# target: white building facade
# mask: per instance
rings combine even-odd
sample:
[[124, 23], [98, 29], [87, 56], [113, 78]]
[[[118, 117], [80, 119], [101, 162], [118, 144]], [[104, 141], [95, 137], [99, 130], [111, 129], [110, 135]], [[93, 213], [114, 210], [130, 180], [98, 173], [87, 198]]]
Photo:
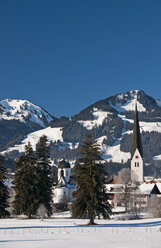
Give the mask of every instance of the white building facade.
[[142, 158], [140, 153], [138, 149], [136, 148], [135, 152], [131, 160], [131, 177], [136, 177], [136, 180], [139, 182], [143, 182], [143, 158]]

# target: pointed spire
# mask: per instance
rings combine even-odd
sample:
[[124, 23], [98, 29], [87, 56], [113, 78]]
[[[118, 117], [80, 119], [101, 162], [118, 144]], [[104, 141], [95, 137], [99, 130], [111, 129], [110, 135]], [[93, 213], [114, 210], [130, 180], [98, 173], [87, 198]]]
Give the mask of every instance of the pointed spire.
[[137, 106], [137, 102], [135, 105], [134, 123], [133, 132], [132, 146], [131, 153], [131, 158], [132, 158], [136, 150], [137, 149], [138, 149], [141, 156], [142, 158], [143, 156], [143, 152], [141, 139], [140, 132], [139, 122], [138, 115]]

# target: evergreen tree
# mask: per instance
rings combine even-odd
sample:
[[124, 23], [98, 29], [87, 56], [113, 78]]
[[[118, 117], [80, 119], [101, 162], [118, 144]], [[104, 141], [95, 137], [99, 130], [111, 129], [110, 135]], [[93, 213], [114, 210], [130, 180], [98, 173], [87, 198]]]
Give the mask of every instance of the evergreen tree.
[[9, 215], [8, 211], [5, 209], [9, 206], [8, 205], [7, 201], [9, 197], [8, 189], [4, 182], [7, 177], [6, 174], [6, 172], [4, 164], [4, 158], [1, 154], [0, 157], [0, 218]]
[[77, 164], [74, 168], [74, 180], [77, 184], [76, 192], [73, 192], [73, 197], [76, 199], [72, 203], [71, 212], [72, 210], [72, 216], [78, 218], [84, 218], [88, 215], [90, 220], [89, 225], [94, 224], [94, 220], [96, 216], [105, 218], [109, 218], [109, 214], [111, 213], [111, 209], [109, 204], [107, 202], [107, 196], [105, 192], [105, 187], [102, 179], [104, 172], [104, 167], [101, 162], [101, 153], [99, 145], [95, 142], [92, 141], [92, 136], [89, 134], [86, 141], [83, 144], [80, 152], [81, 156]]
[[14, 181], [15, 196], [14, 205], [14, 209], [16, 214], [26, 214], [30, 219], [32, 215], [35, 215], [38, 207], [38, 186], [37, 188], [38, 182], [38, 178], [36, 172], [36, 159], [32, 148], [30, 143], [27, 143], [29, 144], [25, 146], [25, 154], [20, 156], [17, 160], [15, 164], [16, 169], [17, 169], [15, 174]]
[[53, 186], [52, 179], [52, 174], [50, 162], [50, 147], [49, 147], [47, 138], [44, 134], [40, 139], [37, 145], [37, 150], [36, 148], [37, 154], [37, 165], [38, 185], [38, 191], [39, 205], [43, 204], [47, 210], [47, 214], [50, 215], [52, 214], [52, 184]]

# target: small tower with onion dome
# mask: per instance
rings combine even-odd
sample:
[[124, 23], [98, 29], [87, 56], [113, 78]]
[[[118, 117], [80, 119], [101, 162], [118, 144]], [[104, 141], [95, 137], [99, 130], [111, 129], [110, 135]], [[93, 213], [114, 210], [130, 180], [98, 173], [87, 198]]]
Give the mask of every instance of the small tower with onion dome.
[[54, 189], [54, 197], [53, 199], [54, 203], [66, 202], [70, 202], [73, 200], [73, 196], [72, 195], [73, 191], [75, 191], [76, 187], [75, 183], [71, 181], [71, 167], [69, 162], [64, 159], [60, 161], [58, 167], [58, 183], [56, 187]]

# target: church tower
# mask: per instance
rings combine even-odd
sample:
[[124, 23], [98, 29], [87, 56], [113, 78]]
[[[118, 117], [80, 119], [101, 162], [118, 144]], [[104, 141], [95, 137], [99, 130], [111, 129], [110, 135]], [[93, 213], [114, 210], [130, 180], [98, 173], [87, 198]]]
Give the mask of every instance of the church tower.
[[131, 177], [133, 173], [133, 171], [137, 178], [137, 181], [142, 182], [143, 182], [143, 151], [141, 139], [140, 132], [139, 121], [138, 117], [137, 104], [135, 106], [134, 122], [133, 133], [132, 145], [131, 154]]
[[69, 183], [70, 179], [71, 172], [70, 163], [68, 162], [64, 159], [61, 161], [60, 162], [58, 166], [58, 183], [60, 183], [60, 182], [65, 185], [65, 184]]

